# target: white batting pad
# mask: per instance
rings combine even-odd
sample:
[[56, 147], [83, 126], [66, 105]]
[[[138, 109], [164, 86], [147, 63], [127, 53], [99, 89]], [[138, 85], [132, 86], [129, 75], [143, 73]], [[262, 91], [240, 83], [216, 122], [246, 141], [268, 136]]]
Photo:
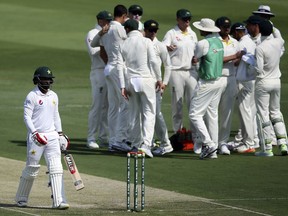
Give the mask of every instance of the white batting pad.
[[34, 180], [37, 176], [39, 172], [40, 166], [41, 165], [29, 165], [25, 167], [25, 168], [22, 172], [22, 176], [20, 177], [20, 181], [16, 195], [15, 200], [16, 202], [23, 201], [27, 202], [28, 200], [29, 195], [31, 191]]
[[61, 203], [65, 201], [65, 198], [63, 192], [63, 183], [62, 179], [63, 175], [63, 168], [61, 162], [61, 158], [52, 158], [49, 163], [49, 176], [51, 184], [51, 188], [53, 200], [53, 206], [54, 208], [58, 207]]

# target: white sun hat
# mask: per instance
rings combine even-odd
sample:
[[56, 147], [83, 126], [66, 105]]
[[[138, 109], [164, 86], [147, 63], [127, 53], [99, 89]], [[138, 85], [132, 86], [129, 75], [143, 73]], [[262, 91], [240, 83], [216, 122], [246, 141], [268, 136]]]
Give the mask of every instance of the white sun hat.
[[220, 29], [219, 28], [215, 26], [215, 22], [211, 19], [207, 18], [202, 18], [201, 21], [199, 21], [193, 22], [193, 26], [200, 30], [207, 32], [220, 32]]
[[266, 5], [261, 5], [259, 6], [257, 11], [253, 11], [252, 13], [256, 15], [261, 14], [268, 15], [272, 17], [273, 17], [276, 15], [272, 13], [270, 7]]

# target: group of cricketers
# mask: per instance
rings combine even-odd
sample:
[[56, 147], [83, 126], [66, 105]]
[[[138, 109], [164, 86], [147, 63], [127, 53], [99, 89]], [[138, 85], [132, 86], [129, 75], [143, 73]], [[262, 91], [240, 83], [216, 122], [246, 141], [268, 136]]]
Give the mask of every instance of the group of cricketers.
[[[193, 26], [199, 30], [203, 39], [198, 41], [197, 35], [190, 26], [192, 15], [188, 9], [180, 9], [176, 11], [176, 25], [166, 33], [162, 41], [157, 40], [158, 21], [150, 19], [143, 23], [140, 21], [143, 14], [143, 8], [139, 5], [131, 5], [128, 9], [123, 5], [117, 5], [114, 9], [114, 17], [107, 11], [100, 11], [97, 15], [97, 26], [87, 34], [86, 42], [92, 62], [90, 75], [92, 90], [92, 105], [89, 115], [87, 146], [92, 149], [96, 149], [106, 144], [110, 151], [143, 151], [147, 156], [162, 155], [172, 152], [173, 148], [170, 142], [167, 129], [161, 110], [161, 101], [163, 92], [168, 84], [171, 95], [171, 104], [173, 128], [175, 134], [183, 128], [183, 105], [185, 100], [189, 114], [190, 129], [194, 145], [194, 152], [202, 158], [217, 158], [217, 154], [230, 155], [231, 150], [241, 153], [255, 152], [257, 148], [262, 147], [254, 155], [261, 156], [273, 156], [272, 146], [277, 144], [279, 151], [282, 155], [287, 155], [287, 135], [283, 117], [280, 110], [281, 73], [279, 67], [280, 59], [284, 51], [284, 41], [278, 29], [274, 27], [269, 18], [276, 16], [267, 5], [261, 5], [245, 21], [232, 23], [229, 17], [222, 16], [214, 20], [205, 17], [199, 21], [193, 22]], [[234, 140], [229, 142], [234, 106], [238, 109], [240, 121], [239, 131]], [[159, 140], [160, 144], [155, 146], [155, 139]], [[161, 68], [165, 70], [161, 76]]]
[[[267, 5], [261, 5], [243, 22], [232, 23], [228, 17], [222, 16], [214, 20], [206, 18], [193, 22], [193, 26], [198, 29], [203, 39], [199, 40], [190, 26], [192, 15], [188, 9], [179, 9], [176, 13], [176, 25], [166, 33], [163, 40], [159, 41], [156, 36], [160, 25], [157, 21], [150, 19], [142, 23], [143, 8], [139, 5], [132, 5], [127, 9], [123, 4], [114, 7], [114, 16], [107, 11], [100, 11], [97, 15], [97, 25], [87, 34], [86, 43], [91, 60], [91, 71], [90, 76], [92, 91], [92, 104], [88, 119], [87, 148], [96, 149], [100, 146], [107, 146], [110, 151], [135, 152], [141, 151], [151, 158], [155, 155], [162, 155], [172, 152], [173, 148], [169, 139], [167, 128], [161, 109], [162, 95], [168, 84], [171, 92], [171, 105], [173, 125], [173, 130], [176, 134], [183, 126], [183, 103], [186, 102], [189, 113], [189, 119], [195, 153], [200, 155], [200, 159], [208, 158], [217, 159], [217, 154], [230, 155], [231, 150], [241, 153], [255, 152], [256, 156], [274, 156], [273, 145], [277, 145], [280, 155], [287, 155], [287, 132], [280, 108], [281, 74], [279, 67], [281, 57], [284, 51], [284, 42], [278, 29], [274, 27], [270, 18], [275, 16]], [[65, 151], [69, 143], [69, 138], [63, 133], [58, 106], [58, 95], [50, 89], [55, 77], [48, 66], [41, 66], [35, 70], [33, 77], [34, 88], [27, 96], [24, 103], [24, 119], [27, 129], [27, 158], [26, 165], [22, 172], [15, 200], [18, 207], [27, 207], [33, 183], [40, 169], [39, 159], [44, 155], [47, 165], [53, 203], [52, 207], [56, 209], [68, 209], [69, 205], [66, 200], [63, 182], [63, 169], [61, 161], [61, 151]], [[229, 142], [234, 103], [238, 109], [240, 121], [239, 131], [234, 141]], [[160, 145], [154, 145], [155, 139], [160, 141]], [[260, 151], [254, 151], [260, 147]]]

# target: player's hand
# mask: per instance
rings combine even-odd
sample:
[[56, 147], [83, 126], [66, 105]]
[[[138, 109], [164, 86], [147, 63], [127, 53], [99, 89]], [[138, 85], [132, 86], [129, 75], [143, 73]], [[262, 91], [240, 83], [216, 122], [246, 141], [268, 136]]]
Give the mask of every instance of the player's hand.
[[178, 48], [177, 47], [176, 45], [175, 45], [169, 45], [171, 46], [167, 46], [168, 51], [173, 51]]
[[161, 90], [162, 88], [162, 81], [158, 80], [156, 83], [156, 90], [157, 92]]
[[197, 57], [193, 56], [192, 61], [192, 65], [194, 65], [195, 66], [199, 61]]
[[59, 134], [59, 143], [61, 151], [65, 151], [67, 150], [70, 143], [70, 141], [68, 137], [68, 136], [61, 132]]
[[127, 90], [125, 89], [127, 88], [121, 88], [121, 95], [125, 98], [123, 99], [129, 100], [129, 94]]
[[36, 145], [41, 146], [46, 145], [47, 143], [47, 138], [43, 135], [39, 133], [36, 131], [32, 133], [32, 139]]
[[103, 27], [99, 33], [100, 36], [102, 36], [107, 33], [110, 27], [110, 26], [111, 25], [107, 24], [104, 26]]

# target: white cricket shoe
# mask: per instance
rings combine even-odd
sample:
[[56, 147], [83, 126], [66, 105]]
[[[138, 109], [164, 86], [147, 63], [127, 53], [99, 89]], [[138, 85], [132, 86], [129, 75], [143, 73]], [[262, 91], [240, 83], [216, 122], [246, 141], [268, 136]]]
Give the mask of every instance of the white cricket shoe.
[[143, 143], [139, 149], [139, 151], [144, 152], [148, 157], [153, 158], [153, 154], [152, 154], [150, 146], [144, 144]]
[[131, 151], [131, 147], [125, 142], [117, 142], [113, 143], [111, 147], [112, 147], [112, 149], [124, 152], [128, 152]]
[[230, 151], [227, 146], [226, 144], [221, 144], [219, 152], [219, 154], [224, 155], [230, 155]]
[[27, 207], [27, 202], [25, 201], [18, 201], [17, 204], [18, 207], [23, 207], [21, 208]]
[[69, 208], [71, 206], [67, 203], [62, 202], [61, 204], [60, 202], [60, 205], [54, 208], [61, 210], [64, 210]]
[[90, 149], [98, 149], [99, 147], [99, 145], [94, 141], [89, 141], [86, 146]]
[[163, 147], [159, 147], [153, 150], [152, 153], [155, 155], [160, 156], [165, 154], [170, 153], [173, 151], [173, 148], [170, 144], [169, 146]]

